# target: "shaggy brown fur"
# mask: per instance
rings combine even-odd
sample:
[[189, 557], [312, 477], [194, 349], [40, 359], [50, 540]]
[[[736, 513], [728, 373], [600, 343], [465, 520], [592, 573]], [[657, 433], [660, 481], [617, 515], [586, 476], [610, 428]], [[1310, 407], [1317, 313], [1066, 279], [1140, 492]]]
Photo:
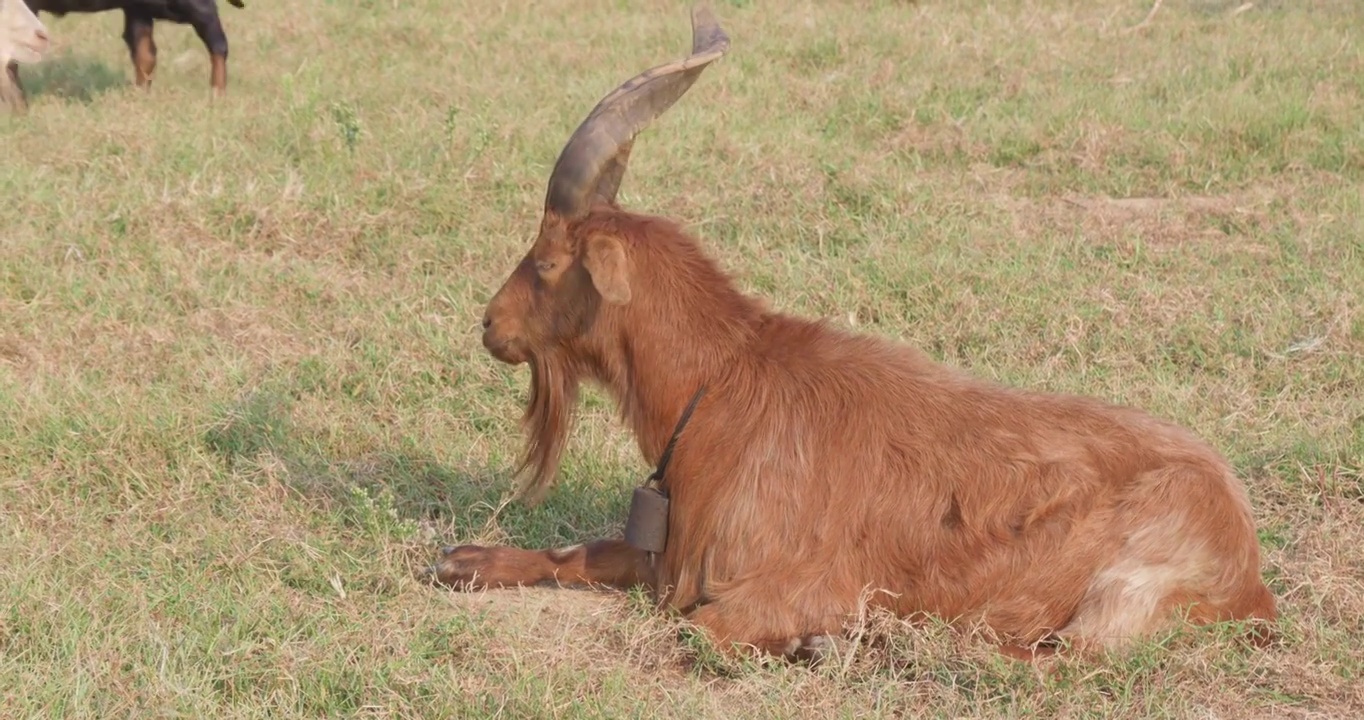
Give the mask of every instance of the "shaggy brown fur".
[[1115, 647], [1185, 616], [1196, 622], [1275, 618], [1275, 601], [1261, 579], [1256, 529], [1245, 490], [1222, 456], [1186, 430], [1141, 412], [1092, 400], [1002, 387], [942, 365], [906, 344], [776, 312], [740, 292], [695, 240], [670, 221], [623, 211], [607, 196], [575, 219], [547, 210], [537, 241], [487, 307], [484, 344], [501, 362], [531, 364], [533, 389], [527, 417], [530, 495], [537, 497], [551, 482], [580, 380], [596, 382], [611, 392], [648, 463], [656, 463], [684, 407], [701, 385], [708, 389], [677, 444], [667, 476], [671, 530], [666, 550], [653, 559], [617, 539], [545, 551], [467, 546], [448, 549], [432, 571], [440, 582], [466, 588], [554, 582], [646, 586], [721, 643], [737, 642], [778, 654], [796, 654], [818, 637], [838, 633], [864, 602], [905, 616], [928, 612], [955, 621], [981, 621], [1006, 644], [1028, 645], [1060, 639], [1091, 647]]

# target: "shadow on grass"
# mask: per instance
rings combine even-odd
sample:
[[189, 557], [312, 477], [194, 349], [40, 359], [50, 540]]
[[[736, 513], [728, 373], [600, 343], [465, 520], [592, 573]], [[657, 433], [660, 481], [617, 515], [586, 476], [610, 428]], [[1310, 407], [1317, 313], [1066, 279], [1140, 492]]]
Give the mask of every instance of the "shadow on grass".
[[512, 468], [449, 467], [427, 453], [403, 448], [367, 454], [359, 458], [339, 458], [327, 448], [328, 439], [292, 424], [289, 411], [292, 400], [288, 392], [259, 391], [232, 405], [222, 408], [221, 417], [200, 440], [232, 470], [259, 464], [263, 452], [285, 465], [287, 482], [304, 496], [318, 500], [343, 518], [353, 515], [358, 506], [386, 492], [399, 520], [427, 521], [435, 526], [449, 528], [450, 536], [439, 538], [439, 544], [464, 542], [482, 533], [495, 512], [497, 525], [519, 547], [555, 546], [580, 542], [616, 528], [625, 518], [629, 493], [604, 491], [599, 485], [581, 481], [562, 482], [539, 507], [530, 508], [516, 501], [497, 509], [512, 486], [509, 476]]
[[88, 104], [98, 95], [111, 89], [126, 85], [127, 81], [121, 70], [115, 70], [101, 61], [74, 54], [67, 54], [41, 63], [21, 67], [19, 71], [25, 94], [31, 99], [45, 95], [76, 100]]

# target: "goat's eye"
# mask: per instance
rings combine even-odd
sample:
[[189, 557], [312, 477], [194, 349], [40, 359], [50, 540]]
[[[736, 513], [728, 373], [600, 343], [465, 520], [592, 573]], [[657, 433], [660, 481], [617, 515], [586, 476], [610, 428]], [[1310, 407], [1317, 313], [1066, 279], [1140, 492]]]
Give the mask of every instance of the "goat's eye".
[[554, 269], [556, 263], [552, 260], [541, 260], [536, 262], [537, 271], [541, 273], [546, 273]]

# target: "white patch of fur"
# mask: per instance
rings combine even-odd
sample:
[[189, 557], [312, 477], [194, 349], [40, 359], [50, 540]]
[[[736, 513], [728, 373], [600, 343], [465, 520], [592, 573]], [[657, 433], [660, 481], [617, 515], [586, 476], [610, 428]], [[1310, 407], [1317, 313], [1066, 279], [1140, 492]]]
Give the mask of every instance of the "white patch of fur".
[[1188, 533], [1184, 514], [1173, 513], [1160, 522], [1149, 525], [1136, 532], [1127, 542], [1117, 562], [1099, 572], [1092, 582], [1073, 620], [1061, 631], [1060, 635], [1077, 635], [1106, 644], [1120, 644], [1150, 629], [1160, 604], [1172, 593], [1181, 589], [1205, 588], [1217, 571], [1211, 564], [1205, 541]]

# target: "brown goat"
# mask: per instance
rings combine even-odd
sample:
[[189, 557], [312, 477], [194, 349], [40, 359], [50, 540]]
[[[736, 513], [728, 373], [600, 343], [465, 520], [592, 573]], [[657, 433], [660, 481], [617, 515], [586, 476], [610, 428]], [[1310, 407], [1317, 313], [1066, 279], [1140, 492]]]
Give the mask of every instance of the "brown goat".
[[1261, 579], [1256, 530], [1246, 492], [1224, 458], [1188, 431], [1138, 411], [1085, 398], [1022, 391], [975, 379], [903, 344], [776, 312], [742, 293], [692, 239], [670, 221], [620, 210], [614, 200], [635, 135], [686, 91], [706, 66], [726, 52], [729, 40], [706, 9], [693, 12], [694, 46], [690, 59], [647, 71], [604, 98], [569, 140], [552, 174], [538, 238], [486, 309], [483, 344], [500, 362], [531, 365], [525, 490], [536, 500], [553, 481], [581, 380], [598, 382], [613, 395], [647, 462], [657, 463], [689, 401], [706, 389], [679, 438], [663, 483], [670, 500], [666, 546], [655, 554], [609, 538], [555, 551], [473, 546], [448, 547], [429, 572], [436, 582], [464, 589], [549, 583], [650, 587], [660, 605], [678, 610], [727, 649], [734, 643], [789, 657], [820, 648], [866, 605], [907, 617], [927, 613], [952, 621], [975, 621], [992, 630], [1006, 651], [1060, 641], [1091, 649], [1113, 648], [1184, 618], [1197, 622], [1275, 619], [1275, 600]]

